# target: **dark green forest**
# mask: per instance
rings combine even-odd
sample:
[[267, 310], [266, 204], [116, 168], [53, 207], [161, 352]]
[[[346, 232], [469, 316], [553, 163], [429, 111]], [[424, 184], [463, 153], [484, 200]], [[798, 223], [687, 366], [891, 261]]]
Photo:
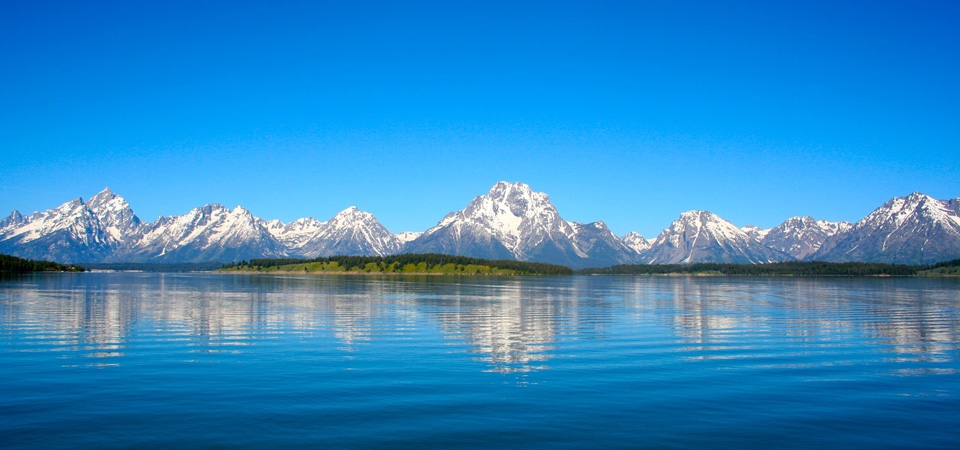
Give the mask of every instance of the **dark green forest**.
[[209, 272], [223, 267], [223, 262], [210, 262], [206, 263], [95, 263], [85, 264], [86, 269], [97, 270], [134, 271], [150, 272], [173, 273], [198, 272]]
[[388, 256], [335, 256], [310, 259], [255, 259], [224, 265], [222, 270], [255, 271], [283, 268], [287, 271], [322, 272], [405, 273], [410, 272], [456, 274], [530, 275], [573, 275], [572, 269], [558, 265], [510, 260], [491, 260], [460, 256], [437, 254], [401, 254]]
[[0, 254], [0, 272], [5, 273], [23, 273], [32, 272], [53, 271], [82, 272], [85, 268], [74, 265], [63, 265], [55, 262], [30, 260], [4, 254]]

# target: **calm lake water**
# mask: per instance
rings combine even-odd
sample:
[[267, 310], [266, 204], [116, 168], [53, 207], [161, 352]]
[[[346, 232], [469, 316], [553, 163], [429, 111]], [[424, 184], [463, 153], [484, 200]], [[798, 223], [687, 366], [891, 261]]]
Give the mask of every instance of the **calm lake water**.
[[0, 280], [0, 448], [97, 447], [361, 447], [528, 448], [533, 447], [782, 448], [960, 448], [960, 279], [882, 279], [654, 277], [402, 278], [184, 274], [88, 273], [38, 275]]

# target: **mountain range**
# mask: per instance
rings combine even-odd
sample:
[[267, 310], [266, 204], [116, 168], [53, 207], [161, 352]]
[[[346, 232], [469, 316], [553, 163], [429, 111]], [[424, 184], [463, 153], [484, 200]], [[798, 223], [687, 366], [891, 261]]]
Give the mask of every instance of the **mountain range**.
[[179, 216], [161, 217], [151, 223], [140, 220], [125, 199], [107, 188], [85, 202], [79, 197], [53, 209], [25, 216], [16, 211], [0, 221], [0, 253], [67, 263], [131, 262], [182, 263], [285, 257], [309, 258], [337, 255], [385, 255], [401, 253], [443, 253], [494, 259], [509, 259], [553, 263], [575, 268], [600, 267], [621, 264], [681, 264], [701, 262], [760, 263], [800, 260], [880, 262], [910, 264], [930, 263], [960, 257], [960, 198], [942, 201], [920, 193], [892, 199], [855, 224], [794, 216], [771, 230], [752, 226], [738, 227], [709, 211], [686, 211], [652, 241], [633, 231], [618, 238], [602, 221], [585, 224], [564, 220], [545, 193], [534, 191], [524, 183], [497, 182], [486, 194], [475, 197], [464, 209], [450, 213], [425, 232], [391, 233], [371, 214], [350, 206], [325, 222], [308, 217], [287, 223], [260, 219], [241, 206], [230, 209], [218, 204], [203, 205]]

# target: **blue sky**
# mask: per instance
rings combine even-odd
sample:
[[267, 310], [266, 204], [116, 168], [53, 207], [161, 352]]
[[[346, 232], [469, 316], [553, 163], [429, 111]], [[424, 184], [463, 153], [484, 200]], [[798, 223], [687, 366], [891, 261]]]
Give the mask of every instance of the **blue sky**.
[[373, 213], [392, 231], [424, 230], [501, 180], [522, 181], [549, 195], [565, 219], [586, 222], [603, 219], [618, 235], [633, 230], [652, 238], [685, 210], [706, 208], [735, 223], [772, 227], [794, 214], [854, 222], [890, 198], [919, 191], [944, 199], [960, 195], [960, 2], [919, 2], [511, 2], [51, 2], [7, 0], [0, 7], [0, 212], [46, 210], [78, 196], [86, 198], [107, 186], [127, 198], [142, 219], [181, 214], [206, 203], [241, 204], [265, 219], [289, 220], [310, 215], [324, 221], [351, 204]]

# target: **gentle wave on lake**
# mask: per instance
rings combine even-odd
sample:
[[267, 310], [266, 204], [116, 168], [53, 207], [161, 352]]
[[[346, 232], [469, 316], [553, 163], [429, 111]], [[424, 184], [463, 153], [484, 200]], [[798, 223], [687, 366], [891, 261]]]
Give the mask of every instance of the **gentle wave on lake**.
[[7, 448], [82, 447], [454, 447], [459, 448], [546, 447], [791, 448], [960, 447], [960, 280], [896, 278], [578, 277], [477, 278], [111, 273], [33, 275], [0, 280], [0, 446]]

